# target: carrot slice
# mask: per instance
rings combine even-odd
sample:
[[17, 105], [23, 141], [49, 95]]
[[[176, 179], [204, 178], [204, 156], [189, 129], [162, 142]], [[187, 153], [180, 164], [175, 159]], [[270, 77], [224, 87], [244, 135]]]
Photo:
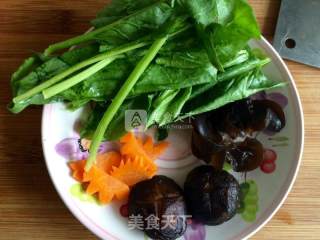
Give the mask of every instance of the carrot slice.
[[72, 171], [72, 175], [74, 179], [80, 182], [84, 181], [83, 180], [84, 169], [86, 162], [86, 160], [82, 160], [80, 161], [76, 161], [68, 163], [69, 166]]
[[123, 160], [118, 168], [114, 167], [112, 172], [111, 175], [112, 176], [123, 182], [129, 186], [132, 186], [141, 181], [152, 178], [156, 173], [157, 171], [157, 167], [152, 161], [150, 165], [149, 163], [151, 162], [146, 162], [143, 158], [139, 158], [137, 157], [134, 159], [128, 159], [124, 162]]
[[[115, 152], [110, 152], [98, 155], [97, 160], [96, 166], [100, 169], [107, 173], [111, 172], [113, 167], [117, 167], [120, 165], [121, 161], [121, 156], [119, 153]], [[84, 169], [86, 162], [86, 160], [80, 160], [82, 161], [77, 161], [71, 162], [70, 161], [69, 166], [72, 171], [72, 174], [73, 178], [80, 182], [83, 182], [83, 176], [85, 171]]]
[[142, 145], [140, 144], [139, 143], [138, 139], [135, 137], [133, 133], [129, 132], [129, 133], [124, 136], [124, 137], [120, 139], [120, 142], [123, 144], [121, 148], [120, 147], [120, 151], [123, 156], [127, 156], [133, 158], [137, 156], [143, 157], [143, 158], [147, 160], [151, 160], [144, 150]]
[[149, 135], [144, 143], [143, 143], [141, 139], [134, 136], [135, 135], [131, 132], [130, 132], [123, 137], [122, 137], [120, 141], [122, 144], [122, 146], [120, 150], [122, 155], [127, 156], [130, 158], [141, 157], [145, 159], [145, 160], [149, 160], [153, 161], [154, 160], [158, 157], [166, 150], [168, 146], [168, 142], [162, 142], [156, 145], [155, 146], [152, 139]]
[[165, 142], [154, 144], [153, 140], [149, 135], [144, 142], [142, 138], [137, 137], [132, 133], [128, 133], [119, 141], [123, 144], [120, 149], [121, 154], [114, 152], [110, 152], [98, 155], [96, 163], [87, 173], [85, 170], [86, 160], [68, 163], [70, 168], [71, 168], [73, 177], [80, 182], [84, 182], [88, 183], [86, 191], [89, 195], [97, 194], [101, 203], [110, 203], [115, 198], [121, 200], [127, 199], [129, 192], [129, 186], [132, 186], [141, 181], [152, 178], [157, 173], [157, 167], [154, 161], [157, 157], [165, 151], [169, 144]]
[[106, 204], [111, 202], [115, 197], [119, 200], [125, 200], [128, 196], [129, 192], [129, 188], [126, 184], [115, 178], [106, 173], [94, 165], [89, 172], [85, 172], [83, 177], [84, 182], [89, 182], [86, 192], [91, 195], [98, 193], [99, 199], [101, 203]]
[[112, 167], [117, 167], [120, 165], [121, 161], [121, 155], [117, 152], [106, 152], [108, 153], [100, 154], [97, 157], [97, 167], [101, 169], [107, 173], [109, 173], [112, 171]]

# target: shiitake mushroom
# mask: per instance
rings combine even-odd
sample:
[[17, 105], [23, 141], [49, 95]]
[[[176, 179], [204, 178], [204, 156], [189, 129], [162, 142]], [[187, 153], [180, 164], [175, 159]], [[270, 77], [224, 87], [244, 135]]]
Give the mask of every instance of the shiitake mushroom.
[[255, 132], [260, 131], [267, 129], [271, 131], [278, 132], [285, 127], [285, 115], [280, 105], [273, 101], [269, 100], [252, 100], [251, 98], [247, 98], [227, 105], [218, 110], [212, 111], [209, 118], [215, 125], [218, 131], [222, 133], [226, 134], [233, 139], [240, 137], [247, 137], [251, 135]]
[[258, 140], [249, 138], [244, 141], [235, 145], [234, 147], [229, 149], [225, 151], [225, 156], [224, 156], [226, 161], [231, 164], [232, 167], [235, 172], [247, 172], [252, 171], [259, 167], [261, 164], [263, 160], [263, 153], [264, 151], [263, 146]]
[[266, 100], [262, 100], [261, 99], [260, 104], [263, 104], [267, 109], [266, 120], [266, 129], [272, 132], [279, 132], [284, 128], [286, 124], [286, 120], [285, 115], [281, 106], [275, 102], [274, 101]]
[[284, 128], [286, 123], [285, 119], [285, 115], [280, 105], [270, 100], [255, 100], [249, 98], [228, 104], [220, 108], [210, 112], [197, 116], [193, 121], [192, 151], [195, 156], [211, 164], [217, 169], [221, 170], [225, 161], [231, 163], [234, 171], [241, 172], [251, 171], [257, 168], [261, 163], [263, 156], [263, 146], [255, 137], [256, 133], [266, 129], [273, 132], [279, 132]]
[[[142, 216], [144, 223], [144, 231], [151, 239], [168, 240], [173, 240], [183, 235], [186, 230], [187, 225], [186, 214], [187, 216], [185, 201], [182, 189], [170, 178], [163, 176], [156, 176], [151, 179], [140, 182], [133, 187], [130, 193], [128, 207], [129, 216]], [[148, 220], [151, 217], [155, 217], [158, 221], [159, 226], [154, 228], [148, 227]], [[169, 219], [170, 224], [166, 223]]]
[[207, 165], [194, 168], [188, 175], [184, 187], [185, 196], [188, 208], [192, 216], [192, 219], [207, 225], [219, 225], [231, 219], [236, 213], [240, 203], [239, 202], [240, 187], [238, 182], [232, 175], [227, 172], [214, 169], [214, 167]]

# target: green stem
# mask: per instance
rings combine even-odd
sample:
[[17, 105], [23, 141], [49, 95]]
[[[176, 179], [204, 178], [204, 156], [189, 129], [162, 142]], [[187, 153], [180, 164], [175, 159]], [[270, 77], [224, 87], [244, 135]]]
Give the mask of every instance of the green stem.
[[43, 55], [48, 56], [57, 51], [63, 49], [69, 48], [76, 45], [93, 40], [94, 40], [95, 36], [116, 26], [120, 23], [125, 21], [130, 18], [136, 16], [150, 8], [154, 7], [155, 5], [160, 3], [156, 3], [152, 5], [138, 11], [132, 14], [122, 18], [112, 23], [100, 28], [82, 35], [69, 39], [65, 41], [50, 45], [45, 51]]
[[92, 166], [96, 159], [98, 149], [103, 139], [104, 134], [113, 118], [136, 83], [141, 76], [150, 64], [167, 40], [168, 36], [161, 38], [157, 39], [152, 45], [144, 57], [140, 61], [137, 65], [124, 84], [108, 108], [98, 126], [93, 136], [92, 141], [90, 148], [90, 155], [87, 161], [85, 169], [86, 171], [90, 170], [91, 166]]
[[43, 93], [44, 99], [48, 99], [70, 88], [88, 78], [94, 74], [101, 70], [111, 63], [121, 55], [118, 56], [110, 57], [97, 63], [80, 73], [64, 81], [44, 90], [42, 93]]
[[189, 100], [191, 100], [207, 91], [213, 87], [219, 82], [229, 80], [244, 73], [245, 73], [257, 68], [257, 67], [261, 67], [269, 63], [270, 59], [266, 58], [268, 59], [259, 60], [261, 59], [249, 60], [248, 62], [241, 64], [237, 65], [218, 75], [217, 80], [212, 83], [208, 83], [203, 85], [201, 85], [194, 89]]
[[270, 63], [271, 60], [268, 58], [264, 59], [258, 59], [249, 61], [245, 64], [236, 65], [236, 66], [231, 68], [230, 71], [227, 71], [218, 75], [218, 82], [219, 82], [231, 79], [242, 74], [257, 68], [257, 67], [261, 67], [269, 63]]
[[109, 51], [108, 52], [99, 54], [91, 58], [77, 64], [60, 73], [52, 78], [35, 87], [28, 91], [18, 96], [13, 99], [13, 102], [16, 103], [27, 100], [29, 98], [39, 93], [63, 79], [68, 76], [86, 67], [95, 63], [103, 60], [107, 58], [115, 56], [132, 50], [143, 47], [150, 44], [150, 42], [145, 41], [147, 42], [135, 42], [124, 45]]

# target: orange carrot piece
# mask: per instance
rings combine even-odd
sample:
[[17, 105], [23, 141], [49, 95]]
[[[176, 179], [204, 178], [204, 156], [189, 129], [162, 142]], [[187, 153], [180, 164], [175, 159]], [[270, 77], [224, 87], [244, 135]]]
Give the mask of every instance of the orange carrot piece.
[[84, 169], [86, 162], [86, 160], [80, 160], [82, 161], [77, 161], [71, 162], [68, 164], [69, 166], [72, 171], [72, 175], [74, 179], [80, 182], [82, 182], [83, 181]]
[[114, 166], [116, 167], [120, 165], [121, 159], [121, 155], [117, 152], [106, 152], [108, 153], [101, 154], [97, 156], [97, 167], [101, 169], [107, 173], [110, 173], [112, 169], [113, 165]]
[[142, 157], [145, 159], [148, 159], [152, 161], [158, 158], [167, 148], [169, 144], [166, 142], [161, 142], [155, 145], [152, 138], [149, 135], [143, 144], [140, 138], [136, 138], [133, 133], [130, 132], [123, 137], [122, 137], [120, 141], [122, 144], [121, 150], [120, 150], [122, 155], [127, 156], [131, 158], [133, 158], [137, 156]]
[[131, 158], [135, 158], [137, 156], [143, 157], [144, 159], [152, 161], [151, 160], [150, 158], [145, 151], [144, 152], [143, 146], [141, 146], [132, 132], [130, 132], [127, 134], [122, 138], [121, 138], [120, 142], [123, 143], [122, 148], [121, 146], [120, 151], [123, 156], [127, 156]]
[[129, 191], [129, 187], [125, 184], [119, 180], [111, 176], [100, 169], [96, 166], [94, 165], [90, 170], [89, 172], [85, 172], [84, 175], [84, 181], [89, 182], [89, 184], [86, 190], [87, 193], [91, 195], [98, 193], [99, 199], [101, 203], [106, 204], [111, 202], [114, 197], [115, 197], [120, 200], [124, 200], [128, 197]]
[[142, 158], [138, 158], [138, 157], [133, 160], [132, 159], [128, 159], [124, 162], [123, 160], [118, 168], [114, 167], [112, 172], [111, 175], [112, 176], [123, 182], [129, 186], [132, 186], [141, 181], [152, 178], [156, 173], [157, 171], [157, 166], [152, 162], [147, 162]]
[[[109, 173], [112, 171], [112, 167], [118, 167], [120, 164], [121, 160], [121, 156], [119, 153], [115, 152], [107, 152], [109, 153], [99, 154], [97, 158], [97, 162], [96, 166], [101, 169], [107, 173]], [[84, 173], [84, 169], [86, 162], [86, 160], [80, 160], [82, 161], [77, 161], [71, 162], [70, 161], [69, 166], [72, 171], [72, 174], [73, 178], [80, 182], [84, 181], [83, 177]]]

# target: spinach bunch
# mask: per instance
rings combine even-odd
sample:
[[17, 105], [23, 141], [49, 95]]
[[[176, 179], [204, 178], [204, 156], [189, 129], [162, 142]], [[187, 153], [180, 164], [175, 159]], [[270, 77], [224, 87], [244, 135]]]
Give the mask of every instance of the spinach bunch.
[[27, 59], [12, 76], [13, 99], [8, 109], [17, 114], [30, 105], [41, 105], [54, 102], [65, 102], [72, 111], [90, 102], [93, 107], [90, 116], [86, 121], [81, 132], [82, 137], [92, 138], [90, 154], [86, 169], [90, 168], [96, 157], [98, 146], [103, 139], [110, 140], [119, 139], [124, 133], [124, 111], [130, 109], [145, 109], [148, 114], [147, 128], [155, 125], [164, 126], [189, 117], [216, 109], [228, 103], [245, 98], [257, 92], [284, 85], [269, 80], [261, 70], [270, 60], [262, 54], [250, 49], [247, 44], [250, 39], [259, 39], [261, 34], [252, 9], [245, 0], [114, 0], [102, 10], [92, 22], [94, 29], [90, 32], [49, 46], [46, 50]]

